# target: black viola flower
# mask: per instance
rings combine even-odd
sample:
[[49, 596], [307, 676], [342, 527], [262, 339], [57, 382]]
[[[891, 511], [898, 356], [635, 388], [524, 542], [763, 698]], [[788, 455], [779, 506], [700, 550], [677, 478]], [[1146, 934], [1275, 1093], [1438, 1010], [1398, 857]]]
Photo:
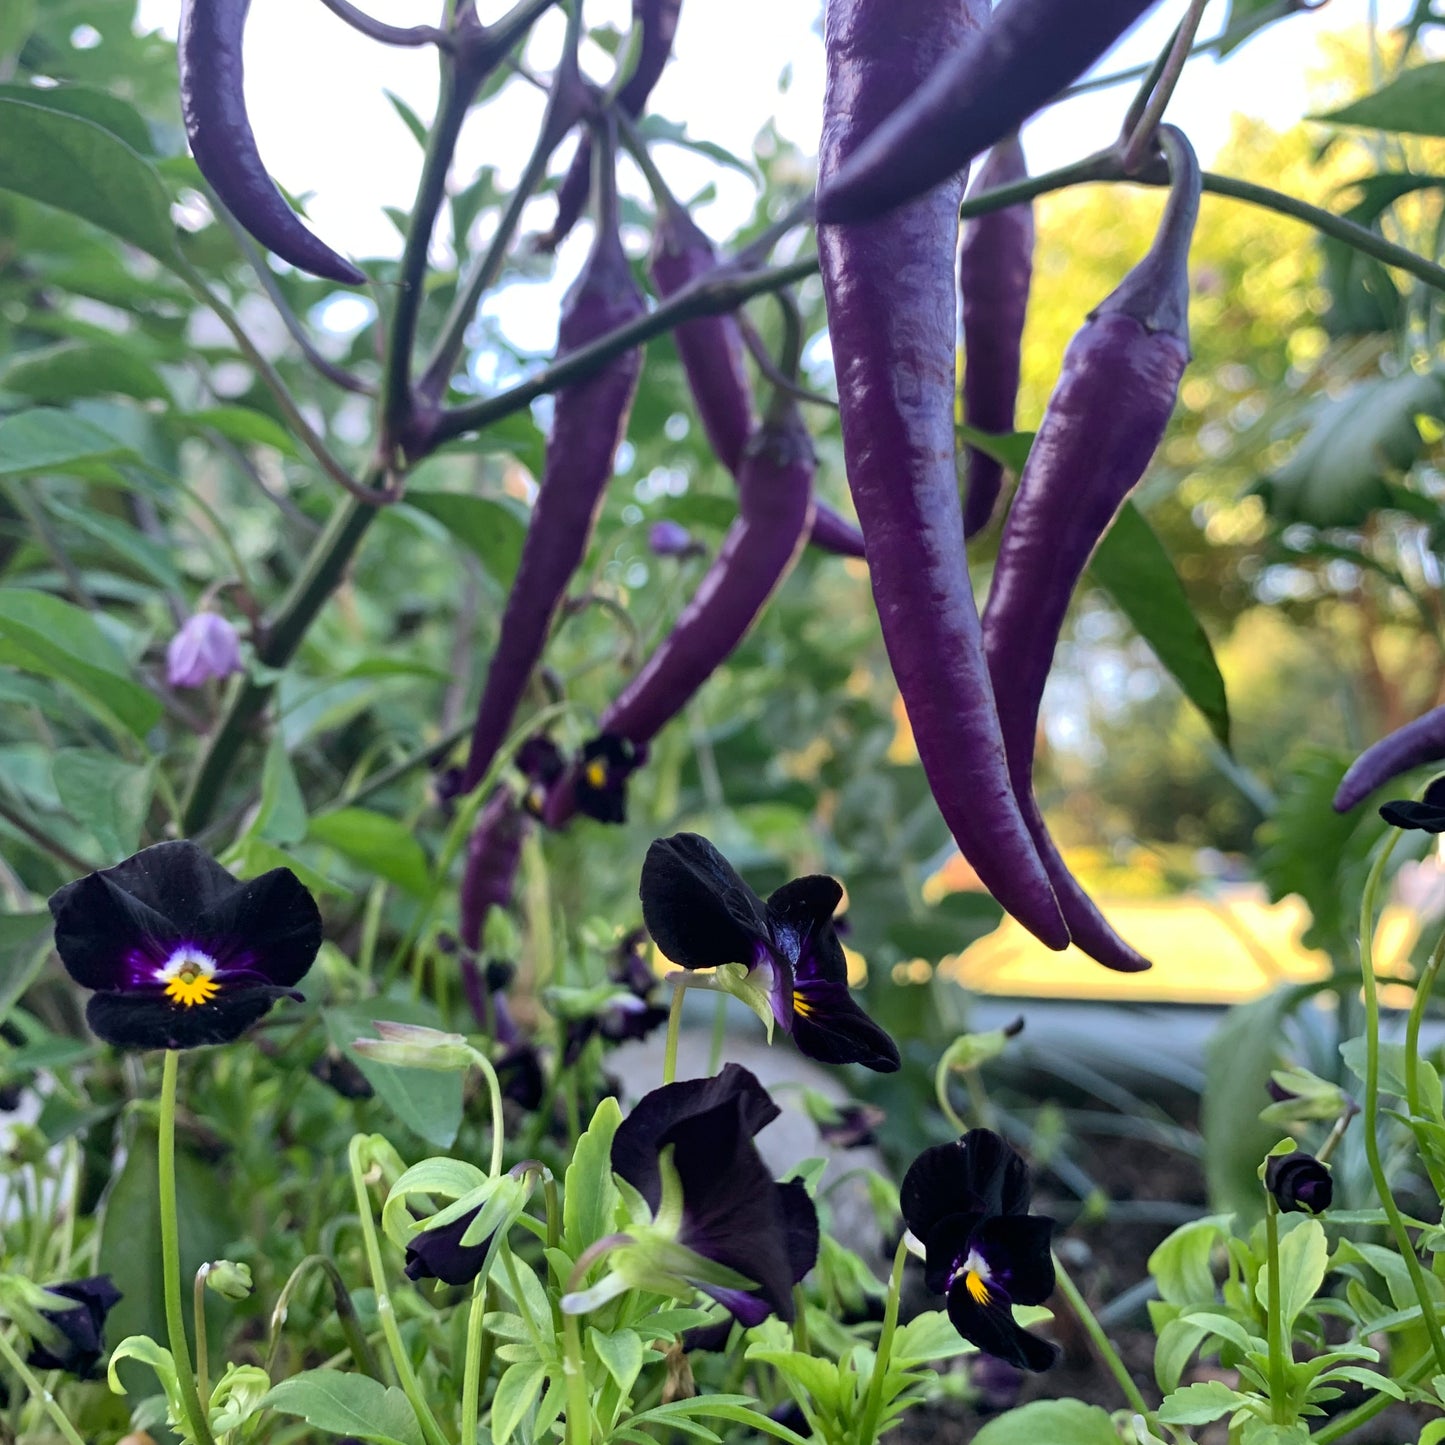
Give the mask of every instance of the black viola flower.
[[482, 1267], [491, 1239], [491, 1234], [471, 1246], [462, 1242], [467, 1230], [480, 1213], [483, 1206], [479, 1205], [448, 1223], [422, 1230], [406, 1244], [404, 1272], [413, 1282], [433, 1277], [453, 1286], [466, 1285], [476, 1278]]
[[1421, 800], [1404, 799], [1387, 802], [1379, 808], [1380, 816], [1390, 825], [1406, 830], [1419, 830], [1434, 834], [1445, 833], [1445, 776], [1430, 782]]
[[1312, 1155], [1302, 1151], [1296, 1151], [1286, 1155], [1269, 1157], [1265, 1170], [1265, 1186], [1282, 1212], [1300, 1212], [1317, 1216], [1329, 1208], [1333, 1201], [1333, 1181], [1328, 1166]]
[[626, 822], [626, 784], [629, 777], [646, 759], [646, 748], [614, 734], [604, 733], [586, 743], [579, 759], [574, 786], [574, 795], [578, 811], [600, 822], [618, 824]]
[[522, 805], [526, 812], [539, 819], [543, 816], [548, 791], [565, 772], [565, 760], [561, 751], [553, 741], [544, 734], [536, 734], [524, 741], [514, 757], [514, 765], [523, 778]]
[[35, 1368], [64, 1370], [81, 1378], [88, 1378], [104, 1353], [103, 1328], [107, 1313], [123, 1297], [107, 1274], [44, 1286], [49, 1293], [74, 1302], [70, 1308], [40, 1311], [40, 1315], [53, 1328], [51, 1339], [33, 1341], [25, 1363]]
[[831, 1109], [829, 1113], [815, 1120], [821, 1140], [834, 1149], [854, 1149], [876, 1144], [878, 1130], [886, 1121], [887, 1116], [884, 1110], [875, 1105], [864, 1102], [852, 1102]]
[[[723, 1305], [743, 1326], [755, 1325], [772, 1313], [789, 1322], [794, 1314], [792, 1288], [815, 1264], [819, 1250], [818, 1214], [806, 1189], [799, 1181], [776, 1182], [762, 1160], [752, 1139], [782, 1112], [753, 1074], [731, 1063], [717, 1077], [666, 1084], [643, 1097], [616, 1130], [611, 1151], [612, 1170], [642, 1195], [664, 1240], [640, 1236], [628, 1274], [646, 1280], [650, 1258], [654, 1272], [690, 1283]], [[708, 1262], [751, 1282], [745, 1286], [720, 1285], [706, 1266]], [[667, 1198], [666, 1175], [671, 1174], [680, 1190], [680, 1201]], [[691, 1255], [702, 1267], [689, 1266]]]
[[901, 1209], [909, 1230], [925, 1247], [925, 1277], [930, 1290], [946, 1295], [949, 1318], [962, 1336], [986, 1353], [1024, 1370], [1043, 1371], [1057, 1361], [1057, 1348], [1020, 1327], [1013, 1318], [1013, 1305], [1042, 1305], [1054, 1291], [1055, 1275], [1051, 1251], [1053, 1220], [1028, 1214], [1031, 1192], [1024, 1161], [997, 1133], [975, 1128], [953, 1143], [926, 1149], [906, 1172], [901, 1191]]
[[805, 1055], [826, 1063], [859, 1063], [881, 1072], [897, 1071], [901, 1059], [892, 1038], [851, 998], [845, 958], [832, 919], [844, 891], [834, 878], [815, 875], [789, 881], [762, 901], [711, 843], [697, 834], [683, 833], [652, 842], [642, 869], [640, 892], [646, 926], [665, 956], [686, 969], [718, 968], [730, 964], [741, 964], [767, 996], [772, 1015]]
[[301, 998], [295, 987], [310, 967], [322, 940], [321, 917], [312, 896], [291, 871], [282, 867], [240, 882], [192, 842], [176, 841], [154, 845], [113, 867], [95, 872], [62, 887], [49, 899], [58, 953], [71, 978], [94, 993], [85, 1011], [91, 1028], [102, 1040], [124, 1049], [179, 1049], [230, 1042], [259, 1020], [280, 997]]

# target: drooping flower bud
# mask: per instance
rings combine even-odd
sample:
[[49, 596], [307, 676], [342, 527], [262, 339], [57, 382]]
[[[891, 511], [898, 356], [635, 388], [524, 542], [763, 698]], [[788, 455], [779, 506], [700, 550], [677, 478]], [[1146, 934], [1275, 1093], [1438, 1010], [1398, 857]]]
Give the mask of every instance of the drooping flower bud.
[[1329, 1168], [1312, 1155], [1300, 1150], [1286, 1155], [1277, 1155], [1268, 1160], [1265, 1173], [1265, 1186], [1282, 1212], [1300, 1212], [1317, 1216], [1331, 1206], [1333, 1195], [1332, 1177]]
[[234, 626], [216, 612], [202, 611], [195, 614], [184, 623], [167, 647], [167, 679], [170, 686], [180, 688], [196, 688], [213, 679], [219, 680], [242, 670], [238, 635]]

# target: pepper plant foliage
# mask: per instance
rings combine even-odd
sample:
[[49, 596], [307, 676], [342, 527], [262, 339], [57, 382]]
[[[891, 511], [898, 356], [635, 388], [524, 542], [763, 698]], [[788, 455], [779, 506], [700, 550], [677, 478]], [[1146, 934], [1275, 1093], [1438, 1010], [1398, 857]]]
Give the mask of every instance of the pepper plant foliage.
[[[1031, 797], [1038, 700], [1075, 583], [1110, 599], [1224, 748], [1244, 748], [1207, 632], [1281, 578], [1418, 621], [1438, 614], [1440, 516], [1432, 450], [1440, 418], [1438, 199], [1421, 138], [1442, 136], [1440, 66], [1410, 64], [1434, 17], [1426, 3], [1389, 47], [1390, 80], [1322, 119], [1386, 132], [1410, 164], [1349, 180], [1348, 214], [1197, 168], [1186, 136], [1160, 123], [1198, 4], [1106, 151], [1030, 181], [1010, 140], [1024, 97], [1053, 95], [1150, 6], [1100, 1], [1077, 32], [1048, 0], [960, 5], [914, 35], [891, 0], [828, 0], [823, 216], [868, 215], [816, 231], [804, 202], [808, 158], [770, 128], [739, 158], [648, 107], [681, 13], [677, 0], [634, 0], [635, 34], [590, 30], [586, 4], [526, 0], [483, 21], [468, 0], [407, 28], [327, 5], [374, 40], [435, 53], [444, 83], [430, 121], [396, 109], [420, 150], [398, 258], [342, 256], [270, 185], [244, 119], [238, 0], [186, 0], [180, 48], [137, 30], [134, 0], [12, 1], [0, 14], [0, 1092], [14, 1186], [0, 1222], [0, 1434], [80, 1443], [169, 1430], [196, 1445], [338, 1436], [390, 1445], [756, 1439], [869, 1445], [914, 1407], [985, 1386], [980, 1354], [1048, 1382], [1073, 1314], [1125, 1408], [1039, 1397], [982, 1427], [983, 1445], [1187, 1441], [1220, 1419], [1241, 1445], [1343, 1440], [1392, 1401], [1414, 1407], [1419, 1445], [1442, 1440], [1445, 1105], [1419, 1033], [1442, 949], [1425, 959], [1404, 1045], [1380, 1042], [1373, 921], [1403, 833], [1333, 810], [1344, 761], [1323, 753], [1234, 782], [1270, 820], [1258, 869], [1276, 896], [1303, 895], [1343, 998], [1364, 984], [1364, 1032], [1322, 1049], [1300, 990], [1250, 1006], [1215, 1041], [1202, 1125], [1218, 1212], [1183, 1225], [1151, 1257], [1154, 1379], [1131, 1377], [1051, 1243], [1098, 1199], [1043, 1127], [997, 1109], [987, 1091], [1017, 1028], [962, 1036], [953, 986], [893, 983], [898, 966], [954, 955], [1000, 920], [982, 892], [925, 902], [923, 884], [959, 847], [1031, 929], [1126, 971], [1146, 966], [1071, 878]], [[1013, 256], [1012, 336], [963, 337], [970, 356], [1006, 360], [1007, 397], [964, 388], [960, 444], [1022, 476], [1006, 516], [972, 497], [969, 553], [996, 567], [980, 630], [952, 461], [956, 210], [963, 153], [916, 154], [919, 126], [1008, 155], [962, 214], [1027, 248], [1026, 203], [1087, 181], [1172, 189], [1159, 239], [1118, 260], [1042, 421], [1015, 403], [1029, 257]], [[1202, 205], [1250, 203], [1320, 230], [1330, 347], [1260, 346], [1268, 421], [1243, 421], [1223, 459], [1189, 397], [1137, 507], [1133, 493], [1172, 415], [1188, 329], [1213, 366], [1240, 319], [1185, 267]], [[806, 1113], [835, 1148], [867, 1141], [889, 1109], [883, 1173], [866, 1171], [864, 1241], [837, 1228], [847, 1202], [822, 1160], [768, 1155], [784, 1096], [680, 1021], [688, 989], [818, 1064], [853, 1065], [855, 1101], [805, 1094]], [[518, 191], [453, 164], [457, 138], [504, 88], [541, 84], [547, 113]], [[725, 245], [704, 236], [665, 178], [677, 145], [751, 177], [755, 214]], [[522, 354], [480, 302], [555, 267], [582, 275], [563, 303], [556, 357]], [[1218, 479], [1256, 482], [1245, 546], [1204, 547], [1188, 502], [1222, 508]], [[609, 1052], [668, 1023], [661, 1078], [613, 1080]], [[1209, 49], [1225, 51], [1302, 5], [1233, 0]], [[1439, 831], [1434, 793], [1385, 808], [1397, 829]], [[908, 165], [854, 126], [897, 115]], [[1110, 360], [1155, 371], [1147, 397], [1113, 387]], [[890, 378], [913, 364], [940, 383], [900, 402]], [[981, 68], [1001, 94], [924, 81]], [[1079, 446], [1094, 466], [1094, 492], [1073, 508]], [[1078, 397], [1126, 421], [1079, 430]], [[841, 35], [865, 35], [857, 94]], [[923, 760], [898, 729], [895, 675]]]

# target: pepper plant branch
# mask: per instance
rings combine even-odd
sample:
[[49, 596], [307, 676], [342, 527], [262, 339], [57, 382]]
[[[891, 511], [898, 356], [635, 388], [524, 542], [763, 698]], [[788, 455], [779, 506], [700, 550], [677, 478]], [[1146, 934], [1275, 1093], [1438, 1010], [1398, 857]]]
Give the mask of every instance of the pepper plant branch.
[[376, 19], [344, 0], [322, 0], [323, 5], [359, 32], [378, 42], [395, 46], [414, 47], [432, 44], [449, 51], [454, 47], [454, 39], [447, 31], [425, 25], [403, 27], [391, 25]]
[[1123, 134], [1124, 150], [1122, 164], [1127, 173], [1134, 172], [1145, 157], [1189, 57], [1190, 48], [1209, 0], [1190, 0], [1189, 7], [1165, 53], [1164, 62], [1136, 118], [1132, 106]]
[[0, 797], [0, 818], [31, 841], [34, 845], [77, 874], [85, 874], [94, 871], [94, 865], [43, 831]]
[[643, 316], [552, 363], [531, 378], [481, 402], [443, 413], [433, 437], [439, 443], [492, 424], [528, 405], [534, 398], [591, 376], [618, 355], [668, 331], [689, 319], [733, 311], [752, 297], [785, 287], [816, 273], [819, 264], [815, 255], [782, 266], [739, 276], [730, 265], [684, 288], [668, 301]]

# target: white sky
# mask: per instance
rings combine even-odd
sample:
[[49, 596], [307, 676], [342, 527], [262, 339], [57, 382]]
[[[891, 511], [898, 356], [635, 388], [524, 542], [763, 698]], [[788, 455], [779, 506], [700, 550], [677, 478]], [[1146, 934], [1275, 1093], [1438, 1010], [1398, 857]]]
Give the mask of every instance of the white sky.
[[[308, 212], [315, 230], [336, 249], [356, 257], [399, 252], [399, 239], [382, 207], [410, 208], [421, 153], [382, 92], [390, 88], [428, 120], [436, 102], [436, 64], [433, 52], [380, 46], [362, 37], [315, 0], [253, 0], [246, 41], [247, 100], [262, 156], [275, 177], [292, 193], [309, 195]], [[746, 157], [768, 116], [810, 155], [815, 151], [822, 95], [821, 0], [689, 0], [682, 7], [675, 57], [654, 94], [652, 107], [699, 138], [715, 141]], [[1169, 115], [1189, 134], [1206, 165], [1227, 136], [1230, 112], [1242, 111], [1283, 127], [1301, 116], [1317, 32], [1363, 25], [1372, 0], [1334, 0], [1322, 9], [1279, 22], [1219, 64], [1203, 58], [1190, 63]], [[541, 111], [541, 96], [514, 82], [500, 100], [477, 112], [463, 135], [454, 176], [465, 183], [477, 165], [490, 162], [515, 179], [528, 152]], [[1032, 169], [1048, 169], [1108, 143], [1115, 131], [1128, 91], [1115, 90], [1070, 101], [1029, 126], [1024, 136]], [[750, 186], [744, 178], [674, 147], [663, 147], [657, 157], [672, 186], [684, 196], [714, 181], [719, 197], [698, 219], [724, 236], [750, 212]], [[555, 292], [581, 261], [582, 236], [564, 250], [546, 298], [529, 286], [527, 300], [506, 310], [506, 330], [519, 345], [542, 352], [555, 339]], [[1166, 0], [1101, 65], [1106, 72], [1152, 59], [1185, 7], [1185, 0]], [[370, 14], [399, 25], [433, 20], [440, 0], [361, 0]], [[529, 59], [539, 68], [550, 66], [561, 40], [561, 16], [553, 11], [539, 24]], [[585, 22], [627, 28], [630, 0], [586, 0]], [[141, 0], [140, 25], [174, 32], [178, 0]], [[1408, 0], [1377, 0], [1382, 22], [1397, 22], [1409, 9]], [[1215, 0], [1206, 13], [1202, 33], [1215, 34], [1225, 17], [1225, 0]], [[599, 80], [610, 76], [610, 62], [595, 49], [583, 61]], [[506, 0], [479, 0], [484, 20], [493, 20], [507, 9]], [[543, 202], [523, 227], [540, 230], [551, 211]], [[792, 77], [785, 94], [777, 89], [784, 72]]]

